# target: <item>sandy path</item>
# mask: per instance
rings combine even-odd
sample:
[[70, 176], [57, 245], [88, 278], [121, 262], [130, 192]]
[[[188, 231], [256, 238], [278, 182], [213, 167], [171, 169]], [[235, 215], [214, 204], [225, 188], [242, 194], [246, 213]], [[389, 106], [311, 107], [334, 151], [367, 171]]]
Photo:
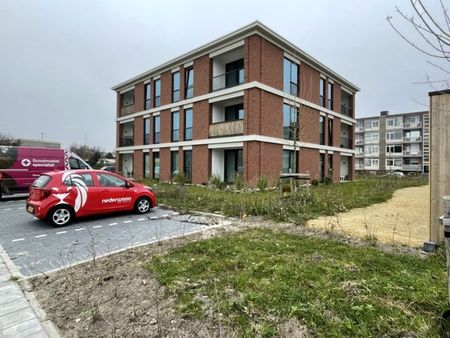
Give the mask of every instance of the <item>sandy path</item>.
[[429, 239], [429, 185], [424, 186], [407, 188], [395, 191], [392, 199], [386, 202], [373, 205], [366, 208], [358, 208], [345, 213], [341, 213], [336, 216], [330, 217], [321, 217], [308, 222], [308, 226], [315, 227], [342, 232], [351, 236], [363, 238], [367, 236], [375, 236], [378, 241], [386, 243], [397, 243], [415, 246], [422, 246], [423, 242]]

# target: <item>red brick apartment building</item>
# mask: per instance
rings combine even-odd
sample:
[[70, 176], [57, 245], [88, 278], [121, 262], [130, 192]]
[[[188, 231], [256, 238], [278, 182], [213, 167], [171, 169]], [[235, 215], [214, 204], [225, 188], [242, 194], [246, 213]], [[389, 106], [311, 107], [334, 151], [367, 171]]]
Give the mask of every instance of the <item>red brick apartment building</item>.
[[[248, 183], [253, 184], [263, 174], [273, 183], [281, 172], [309, 172], [313, 178], [320, 179], [331, 175], [334, 181], [353, 179], [354, 159], [355, 95], [359, 88], [333, 71], [259, 22], [254, 22], [240, 29], [113, 87], [117, 94], [117, 169], [125, 176], [157, 178], [166, 181], [177, 173], [184, 173], [192, 183], [207, 183], [211, 176], [216, 175], [225, 181], [232, 181], [235, 173], [240, 173]], [[296, 129], [299, 141], [295, 145], [293, 140]]]

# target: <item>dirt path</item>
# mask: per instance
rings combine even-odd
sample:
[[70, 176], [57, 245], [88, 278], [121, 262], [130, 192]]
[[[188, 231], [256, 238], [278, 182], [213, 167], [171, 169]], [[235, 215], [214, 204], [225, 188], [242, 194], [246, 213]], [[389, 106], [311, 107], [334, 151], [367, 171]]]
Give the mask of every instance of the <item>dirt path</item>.
[[308, 226], [315, 227], [322, 229], [342, 232], [347, 235], [363, 238], [368, 237], [375, 238], [379, 241], [385, 243], [398, 243], [413, 246], [422, 246], [423, 242], [429, 239], [429, 185], [424, 186], [407, 188], [398, 190], [394, 193], [393, 198], [386, 202], [373, 205], [369, 207], [354, 209], [345, 213], [341, 213], [336, 216], [330, 217], [321, 217], [308, 222]]

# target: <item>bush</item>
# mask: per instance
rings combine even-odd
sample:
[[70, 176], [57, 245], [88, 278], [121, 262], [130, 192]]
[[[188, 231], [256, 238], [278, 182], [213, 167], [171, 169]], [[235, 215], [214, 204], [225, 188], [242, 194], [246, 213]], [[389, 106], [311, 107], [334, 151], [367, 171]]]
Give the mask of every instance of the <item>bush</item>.
[[245, 182], [243, 178], [239, 173], [235, 173], [233, 176], [233, 178], [234, 184], [237, 190], [241, 190], [244, 189], [245, 185]]
[[328, 185], [332, 183], [333, 183], [333, 181], [331, 177], [327, 176], [324, 178], [324, 184]]
[[222, 190], [226, 188], [226, 183], [223, 181], [221, 179], [218, 175], [213, 175], [212, 177], [211, 175], [210, 181], [209, 183], [214, 187], [218, 189]]
[[182, 173], [177, 173], [173, 178], [173, 182], [174, 182], [181, 185], [185, 185], [188, 181], [187, 177]]
[[318, 186], [319, 182], [317, 179], [313, 179], [311, 182], [312, 185], [314, 186]]
[[260, 176], [257, 181], [257, 188], [262, 192], [266, 191], [268, 187], [268, 179], [264, 176]]

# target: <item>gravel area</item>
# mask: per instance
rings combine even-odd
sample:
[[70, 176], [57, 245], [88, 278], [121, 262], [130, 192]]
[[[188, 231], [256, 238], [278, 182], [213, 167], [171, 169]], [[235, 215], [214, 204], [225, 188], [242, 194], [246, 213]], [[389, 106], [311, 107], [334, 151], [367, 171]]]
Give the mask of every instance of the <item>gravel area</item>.
[[342, 213], [335, 216], [323, 217], [309, 221], [308, 226], [328, 231], [340, 232], [346, 235], [369, 239], [389, 244], [402, 244], [417, 247], [423, 245], [423, 242], [429, 239], [429, 222], [430, 208], [429, 204], [430, 196], [430, 188], [427, 184], [426, 186], [405, 188], [395, 191], [393, 198], [386, 202], [373, 205], [369, 207], [354, 209], [348, 212]]

